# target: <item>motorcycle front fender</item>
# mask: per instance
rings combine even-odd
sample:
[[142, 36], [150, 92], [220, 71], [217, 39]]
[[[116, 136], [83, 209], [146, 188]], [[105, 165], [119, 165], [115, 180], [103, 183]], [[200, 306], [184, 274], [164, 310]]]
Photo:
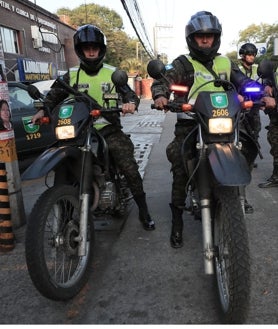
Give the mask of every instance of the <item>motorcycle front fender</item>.
[[22, 181], [35, 179], [43, 177], [51, 171], [60, 163], [66, 158], [74, 158], [78, 159], [81, 155], [81, 151], [76, 147], [68, 146], [70, 147], [64, 146], [66, 147], [60, 147], [58, 148], [54, 147], [46, 150], [22, 173], [21, 177]]
[[232, 144], [212, 144], [208, 146], [208, 157], [211, 168], [215, 178], [220, 185], [225, 186], [239, 186], [248, 185], [251, 181], [251, 174], [246, 160], [243, 154]]

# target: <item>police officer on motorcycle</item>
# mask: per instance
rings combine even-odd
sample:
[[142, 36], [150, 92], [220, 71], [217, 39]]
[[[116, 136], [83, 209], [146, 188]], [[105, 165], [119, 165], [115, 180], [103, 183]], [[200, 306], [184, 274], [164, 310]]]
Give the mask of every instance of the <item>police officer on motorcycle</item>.
[[[86, 90], [90, 96], [97, 100], [99, 104], [102, 104], [103, 88], [112, 85], [111, 77], [114, 70], [111, 66], [105, 64], [104, 60], [106, 52], [106, 37], [98, 27], [88, 24], [78, 28], [73, 38], [75, 52], [80, 61], [80, 65], [69, 70], [63, 77], [64, 81], [78, 90], [83, 92]], [[131, 140], [122, 130], [119, 114], [109, 114], [99, 119], [97, 126], [100, 132], [105, 138], [110, 152], [126, 179], [135, 201], [139, 209], [139, 218], [145, 230], [155, 230], [155, 224], [149, 213], [141, 176], [138, 170], [138, 166], [134, 157], [134, 146]], [[134, 113], [137, 109], [140, 101], [133, 90], [127, 85], [115, 89], [121, 94], [123, 102], [122, 109], [123, 114], [130, 113]], [[68, 96], [67, 92], [54, 86], [47, 95], [45, 101], [46, 108], [50, 109], [62, 101]], [[33, 124], [44, 115], [44, 110], [39, 110], [32, 119]]]
[[[168, 102], [170, 95], [169, 86], [172, 84], [179, 84], [188, 86], [191, 90], [193, 84], [195, 89], [207, 80], [212, 80], [216, 78], [221, 78], [229, 80], [240, 90], [244, 85], [252, 80], [244, 75], [237, 66], [226, 57], [219, 54], [218, 51], [221, 41], [222, 26], [219, 22], [218, 18], [208, 11], [200, 11], [193, 15], [190, 19], [185, 28], [185, 34], [186, 40], [189, 50], [189, 55], [182, 55], [175, 59], [171, 64], [166, 66], [166, 71], [163, 78], [154, 81], [151, 88], [155, 107], [162, 110]], [[183, 220], [182, 215], [185, 207], [186, 191], [186, 185], [188, 178], [185, 171], [181, 154], [181, 147], [185, 137], [191, 138], [192, 149], [187, 151], [186, 157], [191, 157], [195, 147], [195, 140], [189, 134], [196, 123], [192, 120], [183, 113], [178, 113], [175, 128], [175, 136], [173, 140], [167, 147], [166, 151], [168, 160], [171, 162], [171, 169], [173, 176], [171, 201], [170, 206], [172, 213], [172, 226], [170, 238], [170, 243], [173, 248], [180, 248], [183, 244]], [[246, 150], [248, 153], [248, 146]]]

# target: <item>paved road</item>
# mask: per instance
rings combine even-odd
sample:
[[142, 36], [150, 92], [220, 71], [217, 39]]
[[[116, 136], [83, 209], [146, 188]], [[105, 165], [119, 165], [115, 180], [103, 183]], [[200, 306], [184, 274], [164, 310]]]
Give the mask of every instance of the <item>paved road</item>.
[[[204, 275], [203, 271], [201, 225], [199, 221], [194, 221], [188, 214], [184, 215], [185, 228], [184, 233], [185, 246], [177, 250], [172, 249], [169, 244], [170, 222], [170, 210], [168, 205], [170, 198], [171, 177], [169, 173], [170, 167], [165, 155], [165, 147], [171, 139], [175, 118], [173, 114], [155, 116], [144, 106], [141, 119], [124, 118], [131, 121], [126, 129], [130, 132], [134, 141], [138, 141], [138, 152], [142, 157], [141, 171], [143, 175], [151, 211], [156, 221], [157, 227], [153, 232], [144, 231], [139, 223], [137, 209], [133, 206], [126, 222], [120, 230], [106, 230], [98, 234], [98, 244], [93, 272], [87, 285], [77, 297], [68, 302], [53, 302], [42, 297], [34, 288], [26, 270], [23, 241], [24, 229], [17, 232], [18, 242], [15, 249], [9, 254], [0, 254], [1, 305], [0, 314], [0, 323], [11, 324], [165, 324], [219, 324], [218, 303], [212, 278]], [[258, 160], [258, 168], [254, 170], [252, 183], [248, 187], [248, 200], [254, 205], [255, 213], [246, 217], [247, 222], [252, 263], [252, 282], [251, 305], [247, 324], [278, 324], [277, 308], [278, 300], [278, 265], [277, 212], [278, 188], [268, 189], [257, 189], [257, 184], [270, 176], [272, 168], [272, 162], [264, 128], [261, 135], [261, 141], [264, 160]], [[36, 192], [31, 189], [25, 194], [28, 213], [32, 201], [32, 194]], [[37, 189], [41, 187], [41, 182], [36, 182]], [[263, 114], [263, 122], [267, 121]], [[144, 129], [149, 130], [146, 135]]]

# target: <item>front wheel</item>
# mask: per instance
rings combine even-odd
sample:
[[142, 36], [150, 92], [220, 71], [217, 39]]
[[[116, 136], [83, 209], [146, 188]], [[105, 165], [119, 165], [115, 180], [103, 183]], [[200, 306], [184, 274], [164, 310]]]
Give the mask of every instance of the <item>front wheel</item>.
[[216, 198], [216, 210], [213, 222], [215, 226], [213, 230], [215, 251], [215, 270], [220, 301], [223, 315], [224, 315], [224, 322], [229, 323], [244, 323], [248, 312], [250, 289], [250, 263], [247, 231], [245, 223], [244, 216], [236, 188], [232, 187], [218, 188]]
[[68, 186], [63, 185], [53, 187], [44, 192], [37, 201], [33, 208], [27, 224], [25, 248], [27, 265], [30, 276], [35, 286], [42, 295], [53, 300], [67, 300], [75, 296], [82, 288], [88, 279], [92, 262], [94, 245], [94, 229], [92, 217], [88, 219], [86, 251], [85, 256], [78, 256], [78, 243], [75, 238], [79, 236], [79, 221], [80, 213], [78, 189]]

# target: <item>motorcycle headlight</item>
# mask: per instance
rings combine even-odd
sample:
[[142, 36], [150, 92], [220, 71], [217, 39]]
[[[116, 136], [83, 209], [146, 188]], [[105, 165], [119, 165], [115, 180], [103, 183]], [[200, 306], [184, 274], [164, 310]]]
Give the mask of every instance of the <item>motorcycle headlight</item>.
[[60, 140], [65, 139], [70, 139], [75, 137], [75, 130], [73, 125], [68, 125], [70, 126], [64, 126], [56, 127], [55, 131], [56, 135], [56, 138]]
[[213, 119], [209, 119], [209, 133], [214, 134], [225, 134], [232, 133], [233, 129], [233, 125], [232, 118], [211, 118]]

